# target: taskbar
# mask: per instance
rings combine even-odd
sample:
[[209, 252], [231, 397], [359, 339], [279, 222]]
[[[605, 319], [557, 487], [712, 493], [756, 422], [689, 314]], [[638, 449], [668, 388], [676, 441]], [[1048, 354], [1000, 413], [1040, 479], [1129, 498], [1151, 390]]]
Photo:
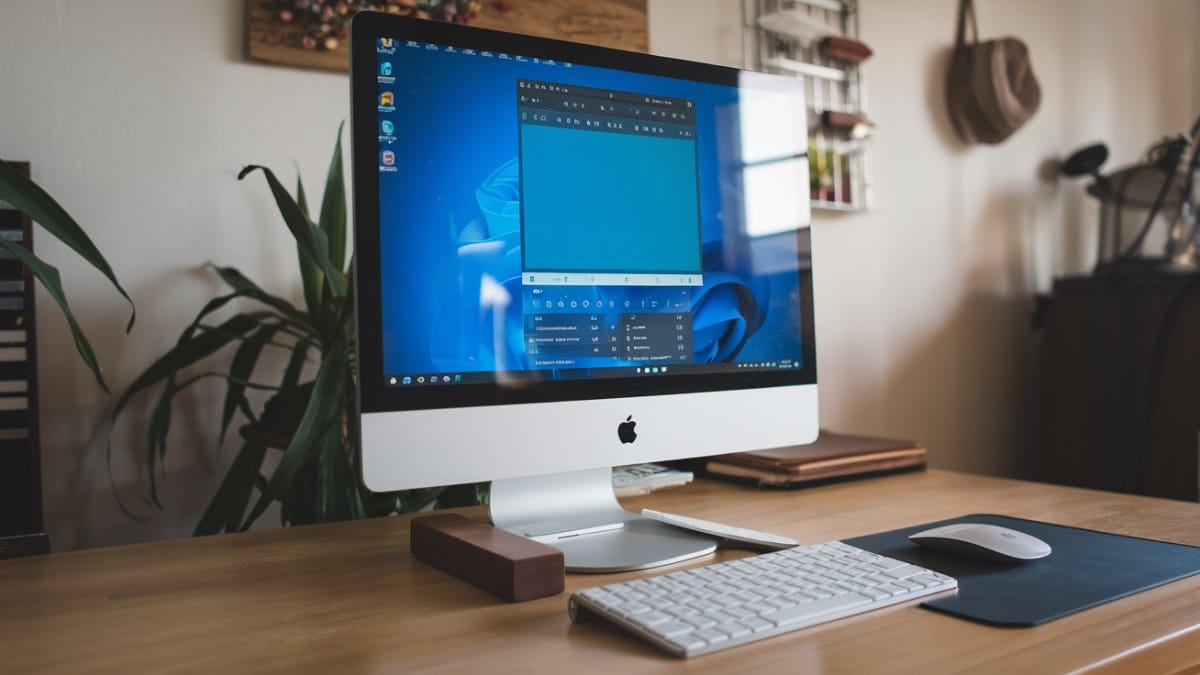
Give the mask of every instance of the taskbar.
[[557, 368], [548, 367], [534, 370], [487, 372], [435, 373], [397, 374], [384, 376], [385, 387], [403, 388], [479, 384], [522, 384], [555, 381], [588, 380], [671, 376], [711, 375], [715, 374], [796, 370], [802, 367], [798, 360], [785, 360], [673, 365], [669, 363], [624, 364], [620, 366], [587, 368], [574, 366]]

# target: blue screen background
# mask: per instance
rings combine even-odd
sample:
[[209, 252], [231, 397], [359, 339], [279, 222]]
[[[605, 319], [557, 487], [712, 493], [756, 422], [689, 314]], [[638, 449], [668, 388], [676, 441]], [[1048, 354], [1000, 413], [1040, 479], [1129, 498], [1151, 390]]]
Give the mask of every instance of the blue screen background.
[[[751, 240], [740, 225], [740, 165], [730, 169], [730, 142], [736, 151], [736, 88], [584, 66], [550, 65], [404, 46], [398, 42], [394, 53], [379, 58], [392, 64], [395, 84], [379, 84], [379, 91], [395, 91], [396, 111], [379, 114], [379, 120], [394, 123], [396, 140], [380, 147], [395, 152], [395, 171], [380, 172], [380, 263], [385, 373], [455, 373], [530, 369], [524, 346], [523, 307], [530, 297], [521, 283], [520, 184], [516, 81], [522, 78], [683, 98], [696, 102], [698, 190], [704, 286], [690, 288], [694, 363], [745, 362], [802, 358], [796, 232]], [[679, 290], [675, 287], [575, 287], [569, 291], [602, 307], [650, 301]], [[584, 367], [613, 366], [612, 360], [579, 363]]]

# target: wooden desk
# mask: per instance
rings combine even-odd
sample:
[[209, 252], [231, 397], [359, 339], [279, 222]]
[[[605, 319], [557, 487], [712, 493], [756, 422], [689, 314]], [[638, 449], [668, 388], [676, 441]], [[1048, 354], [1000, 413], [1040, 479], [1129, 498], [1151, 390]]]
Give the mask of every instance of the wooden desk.
[[[413, 559], [408, 550], [408, 518], [383, 519], [83, 551], [0, 562], [0, 672], [100, 670], [122, 672], [200, 671], [383, 672], [405, 671], [626, 673], [666, 670], [710, 670], [716, 672], [1061, 672], [1098, 666], [1135, 672], [1172, 672], [1200, 662], [1200, 575], [1031, 629], [996, 629], [910, 606], [887, 609], [687, 661], [675, 659], [605, 624], [571, 625], [565, 611], [566, 595], [510, 605]], [[630, 508], [649, 506], [776, 532], [810, 543], [864, 534], [974, 512], [993, 512], [1200, 545], [1200, 505], [935, 471], [792, 492], [761, 491], [707, 481], [627, 501]], [[636, 575], [568, 576], [567, 591]], [[719, 552], [718, 560], [744, 556], [746, 552]]]

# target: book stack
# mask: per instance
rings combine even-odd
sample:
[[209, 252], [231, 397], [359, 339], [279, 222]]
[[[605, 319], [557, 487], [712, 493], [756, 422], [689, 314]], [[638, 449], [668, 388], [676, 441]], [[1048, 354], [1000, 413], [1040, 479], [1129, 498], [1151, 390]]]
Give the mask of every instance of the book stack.
[[705, 462], [705, 471], [710, 475], [775, 487], [795, 487], [838, 480], [870, 476], [924, 468], [926, 460], [926, 449], [916, 441], [841, 434], [822, 430], [814, 443], [752, 452], [736, 453], [711, 458]]

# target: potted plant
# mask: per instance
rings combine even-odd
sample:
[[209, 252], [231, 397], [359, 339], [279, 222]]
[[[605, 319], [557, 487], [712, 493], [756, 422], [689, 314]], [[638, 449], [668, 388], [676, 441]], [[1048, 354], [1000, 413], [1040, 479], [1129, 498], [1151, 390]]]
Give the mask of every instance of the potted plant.
[[[442, 488], [371, 494], [358, 479], [357, 390], [353, 353], [355, 344], [354, 283], [351, 272], [340, 126], [319, 211], [313, 220], [300, 178], [292, 195], [269, 168], [252, 164], [241, 171], [239, 180], [257, 173], [264, 177], [286, 226], [295, 240], [304, 304], [299, 307], [281, 296], [268, 292], [235, 268], [209, 265], [230, 290], [206, 303], [172, 348], [144, 371], [120, 397], [112, 415], [115, 420], [136, 394], [156, 386], [160, 387], [147, 430], [148, 500], [159, 507], [155, 472], [166, 452], [174, 398], [197, 381], [214, 377], [225, 380], [226, 386], [219, 437], [222, 441], [239, 415], [246, 422], [240, 427], [241, 447], [194, 531], [197, 535], [248, 529], [273, 502], [279, 502], [284, 524], [323, 522], [414, 510], [430, 504], [446, 491]], [[256, 366], [268, 349], [287, 352], [286, 366], [271, 378], [263, 380]], [[192, 372], [193, 367], [226, 348], [234, 351], [227, 370]], [[252, 306], [214, 325], [212, 315], [236, 300]], [[272, 392], [260, 411], [255, 411], [247, 394], [252, 389]], [[263, 469], [273, 447], [283, 452], [268, 476]], [[317, 364], [315, 376], [306, 379], [306, 366]], [[465, 500], [474, 502], [474, 491], [467, 489]]]

